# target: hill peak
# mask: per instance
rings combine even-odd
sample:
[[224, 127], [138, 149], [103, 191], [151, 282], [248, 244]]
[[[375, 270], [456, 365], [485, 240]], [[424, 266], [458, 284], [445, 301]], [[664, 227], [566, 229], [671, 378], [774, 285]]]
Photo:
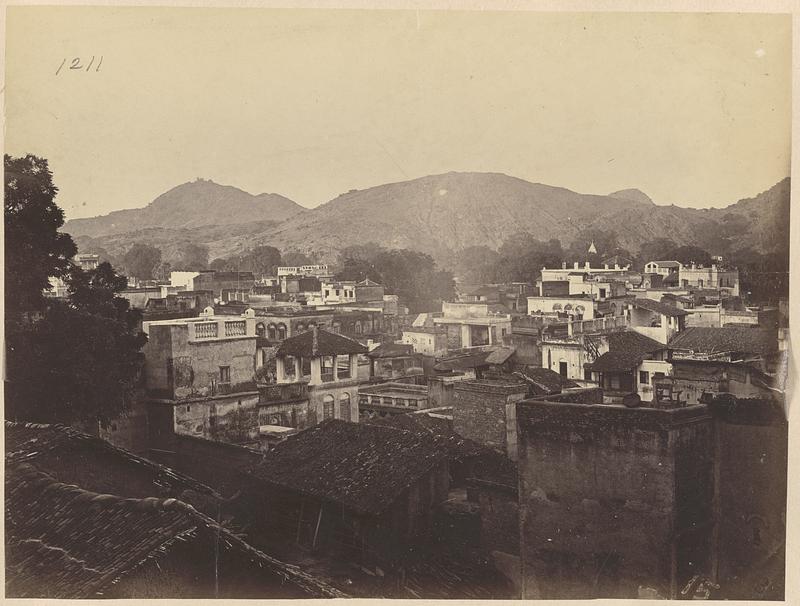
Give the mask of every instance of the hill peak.
[[610, 193], [608, 196], [615, 198], [629, 200], [646, 204], [651, 205], [655, 204], [653, 200], [646, 194], [640, 190], [635, 188], [630, 188]]

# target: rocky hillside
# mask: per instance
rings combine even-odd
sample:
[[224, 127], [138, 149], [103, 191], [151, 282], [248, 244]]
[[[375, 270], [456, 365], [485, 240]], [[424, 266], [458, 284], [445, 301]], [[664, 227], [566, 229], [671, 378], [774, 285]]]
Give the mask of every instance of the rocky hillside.
[[722, 209], [689, 209], [676, 206], [658, 206], [642, 191], [631, 189], [604, 195], [581, 194], [565, 189], [526, 181], [499, 173], [448, 173], [348, 192], [310, 211], [276, 194], [253, 196], [235, 188], [203, 181], [182, 185], [159, 197], [144, 209], [120, 211], [104, 217], [69, 222], [63, 230], [82, 237], [76, 238], [83, 251], [96, 245], [118, 255], [137, 240], [166, 247], [176, 241], [193, 241], [209, 245], [212, 258], [227, 256], [264, 243], [286, 250], [314, 251], [333, 261], [337, 251], [348, 245], [375, 242], [388, 247], [418, 249], [443, 259], [468, 246], [485, 244], [495, 249], [510, 234], [526, 230], [539, 239], [559, 238], [566, 246], [583, 228], [617, 232], [620, 244], [633, 251], [652, 238], [667, 237], [679, 244], [694, 244], [711, 250], [724, 241], [736, 248], [750, 247], [761, 252], [776, 250], [784, 236], [788, 239], [789, 179], [783, 180], [768, 191]]
[[149, 228], [176, 229], [191, 229], [209, 226], [240, 224], [262, 221], [279, 222], [306, 211], [303, 207], [289, 199], [277, 194], [252, 195], [235, 187], [220, 185], [212, 181], [200, 179], [178, 186], [159, 196], [144, 208], [116, 211], [104, 216], [67, 221], [63, 229], [74, 236], [86, 236], [93, 237], [127, 233]]

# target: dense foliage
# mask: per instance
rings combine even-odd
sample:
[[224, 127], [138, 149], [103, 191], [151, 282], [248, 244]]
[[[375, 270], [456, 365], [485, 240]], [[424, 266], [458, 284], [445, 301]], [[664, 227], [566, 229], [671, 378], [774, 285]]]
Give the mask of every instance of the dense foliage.
[[[63, 224], [63, 212], [53, 203], [56, 192], [46, 161], [33, 156], [17, 159], [6, 156], [5, 209], [6, 231], [6, 299], [12, 302], [13, 312], [5, 314], [6, 348], [6, 418], [46, 423], [106, 422], [127, 408], [138, 382], [143, 361], [141, 349], [147, 338], [139, 329], [140, 317], [118, 293], [127, 286], [127, 279], [117, 274], [106, 261], [88, 274], [73, 265], [70, 258], [77, 252], [70, 236], [57, 231]], [[47, 299], [43, 292], [51, 275], [61, 277], [68, 284], [69, 294], [66, 300]]]
[[277, 272], [277, 267], [281, 266], [282, 260], [281, 253], [277, 248], [266, 245], [262, 245], [247, 251], [240, 255], [230, 257], [222, 259], [216, 259], [209, 264], [209, 268], [218, 271], [251, 271], [257, 276], [274, 276]]
[[57, 189], [53, 183], [47, 160], [30, 155], [18, 159], [5, 154], [4, 162], [5, 172], [4, 208], [5, 222], [5, 293], [6, 313], [40, 309], [43, 302], [42, 291], [49, 287], [49, 277], [62, 277], [70, 270], [71, 258], [78, 252], [71, 237], [58, 231], [64, 222], [64, 213], [54, 202]]
[[370, 243], [366, 245], [349, 247], [342, 250], [339, 259], [340, 270], [338, 277], [344, 280], [363, 280], [368, 278], [385, 286], [387, 294], [396, 294], [412, 312], [439, 311], [443, 300], [451, 300], [454, 296], [454, 283], [452, 273], [438, 268], [430, 255], [405, 249], [387, 249], [376, 244]]
[[154, 273], [161, 263], [162, 259], [162, 253], [159, 248], [145, 244], [140, 243], [136, 243], [128, 250], [122, 258], [121, 265], [127, 275], [143, 280], [148, 280], [154, 278]]

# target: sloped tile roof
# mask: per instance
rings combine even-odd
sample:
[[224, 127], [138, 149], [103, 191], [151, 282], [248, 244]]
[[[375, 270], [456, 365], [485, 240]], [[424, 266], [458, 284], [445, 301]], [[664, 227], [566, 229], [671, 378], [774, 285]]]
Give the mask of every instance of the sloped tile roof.
[[548, 368], [528, 366], [516, 372], [513, 374], [521, 375], [527, 382], [532, 384], [535, 388], [537, 395], [547, 395], [559, 393], [564, 389], [579, 387], [577, 383]]
[[383, 343], [368, 353], [368, 357], [376, 359], [403, 357], [411, 356], [414, 354], [413, 345], [409, 344], [393, 343]]
[[646, 336], [631, 330], [612, 333], [608, 334], [609, 351], [596, 358], [594, 362], [585, 365], [588, 369], [598, 372], [623, 372], [633, 370], [651, 353], [668, 348], [666, 346]]
[[266, 454], [263, 461], [248, 472], [255, 479], [312, 497], [337, 503], [352, 511], [369, 515], [378, 515], [394, 502], [406, 488], [412, 485], [437, 464], [445, 460], [446, 456], [432, 437], [396, 428], [363, 423], [350, 423], [338, 420], [328, 420], [288, 438]]
[[669, 304], [644, 298], [636, 298], [632, 303], [633, 306], [669, 316], [673, 317], [689, 315], [689, 312]]
[[124, 449], [115, 446], [101, 438], [89, 435], [70, 427], [56, 424], [39, 424], [5, 421], [5, 464], [34, 463], [49, 472], [58, 475], [59, 479], [73, 481], [70, 469], [90, 465], [97, 470], [97, 485], [86, 488], [106, 490], [115, 490], [126, 483], [124, 478], [111, 477], [120, 473], [120, 469], [129, 469], [140, 477], [148, 478], [153, 495], [160, 491], [176, 496], [186, 489], [215, 498], [221, 497], [215, 490], [193, 478], [170, 468], [144, 458]]
[[179, 541], [194, 541], [201, 536], [218, 539], [220, 553], [237, 552], [283, 578], [285, 582], [311, 597], [346, 597], [341, 593], [294, 567], [272, 558], [250, 546], [208, 517], [179, 500], [152, 497], [140, 499], [90, 492], [58, 481], [28, 464], [6, 465], [5, 487], [6, 501], [6, 595], [11, 597], [64, 598], [68, 599], [98, 597], [122, 577], [132, 572], [148, 560], [166, 552]]
[[400, 414], [377, 418], [365, 422], [371, 424], [392, 427], [412, 432], [419, 435], [432, 437], [436, 442], [438, 447], [443, 451], [447, 452], [450, 460], [457, 461], [483, 454], [486, 449], [481, 445], [469, 439], [463, 437], [452, 429], [452, 420], [432, 416], [422, 413], [411, 413], [407, 414]]
[[690, 351], [704, 354], [734, 352], [764, 355], [776, 352], [778, 348], [778, 343], [776, 331], [769, 329], [753, 328], [732, 326], [724, 327], [689, 327], [680, 332], [669, 341], [669, 349]]
[[315, 328], [284, 340], [277, 351], [277, 355], [282, 356], [290, 355], [292, 356], [313, 357], [350, 354], [366, 354], [369, 350], [359, 342], [344, 336], [326, 331], [326, 330]]

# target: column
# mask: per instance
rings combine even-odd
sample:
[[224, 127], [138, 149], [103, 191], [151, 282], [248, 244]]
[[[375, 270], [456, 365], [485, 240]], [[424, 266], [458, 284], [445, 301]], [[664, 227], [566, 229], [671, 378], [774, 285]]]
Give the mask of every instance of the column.
[[285, 362], [284, 357], [280, 356], [276, 358], [276, 382], [281, 383], [287, 382], [285, 372]]
[[[334, 354], [333, 357], [333, 380], [334, 382], [338, 381], [338, 355]], [[337, 404], [338, 406], [338, 401]]]
[[461, 347], [471, 347], [471, 335], [470, 326], [467, 324], [461, 324]]
[[492, 336], [494, 326], [492, 324], [488, 324], [487, 326], [488, 338], [488, 344], [491, 345], [493, 344], [493, 334]]
[[294, 359], [295, 375], [295, 381], [299, 381], [301, 378], [301, 372], [302, 368], [301, 363], [301, 359], [298, 355], [293, 358]]
[[311, 359], [311, 378], [309, 384], [312, 385], [318, 385], [322, 383], [321, 374], [321, 357], [315, 357]]
[[[349, 354], [349, 361], [350, 375], [351, 379], [356, 379], [358, 374], [358, 354]], [[372, 359], [370, 359], [371, 369], [370, 376], [373, 376], [374, 372], [373, 363]]]

